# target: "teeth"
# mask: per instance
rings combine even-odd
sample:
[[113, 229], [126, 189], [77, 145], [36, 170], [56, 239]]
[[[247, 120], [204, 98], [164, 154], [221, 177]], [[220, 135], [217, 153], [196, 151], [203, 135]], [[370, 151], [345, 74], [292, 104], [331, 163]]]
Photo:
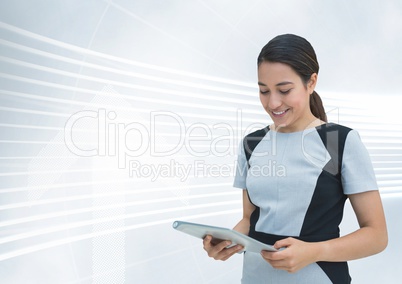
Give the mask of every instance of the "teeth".
[[286, 110], [284, 111], [278, 112], [274, 112], [274, 111], [272, 112], [276, 115], [280, 115], [286, 112]]

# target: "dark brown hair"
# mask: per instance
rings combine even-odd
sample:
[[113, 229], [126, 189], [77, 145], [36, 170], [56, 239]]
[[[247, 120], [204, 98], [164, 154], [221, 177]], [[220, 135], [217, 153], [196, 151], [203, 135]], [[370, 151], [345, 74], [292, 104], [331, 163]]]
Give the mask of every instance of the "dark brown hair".
[[[263, 47], [258, 57], [257, 62], [258, 67], [264, 61], [283, 63], [289, 66], [299, 75], [306, 86], [310, 79], [312, 74], [314, 73], [318, 74], [319, 66], [315, 52], [310, 43], [305, 39], [299, 36], [291, 34], [283, 34], [285, 35], [280, 35], [274, 38]], [[314, 90], [310, 97], [310, 108], [313, 115], [323, 121], [327, 122], [327, 117], [320, 97]]]

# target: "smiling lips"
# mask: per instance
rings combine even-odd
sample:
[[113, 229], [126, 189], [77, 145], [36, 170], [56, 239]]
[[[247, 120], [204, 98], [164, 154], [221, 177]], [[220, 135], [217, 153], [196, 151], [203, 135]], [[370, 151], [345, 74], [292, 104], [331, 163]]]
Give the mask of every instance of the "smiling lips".
[[281, 111], [277, 112], [275, 111], [271, 111], [271, 113], [272, 113], [274, 117], [280, 117], [284, 116], [289, 109], [288, 109]]

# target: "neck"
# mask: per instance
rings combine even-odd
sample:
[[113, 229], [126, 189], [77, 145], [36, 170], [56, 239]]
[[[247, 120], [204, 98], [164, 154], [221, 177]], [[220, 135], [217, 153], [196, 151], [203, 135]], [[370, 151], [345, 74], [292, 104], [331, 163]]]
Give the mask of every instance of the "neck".
[[311, 114], [309, 117], [304, 119], [297, 124], [297, 126], [289, 127], [285, 125], [279, 125], [271, 124], [270, 129], [277, 132], [288, 133], [302, 131], [311, 128], [313, 128], [326, 123], [315, 117]]

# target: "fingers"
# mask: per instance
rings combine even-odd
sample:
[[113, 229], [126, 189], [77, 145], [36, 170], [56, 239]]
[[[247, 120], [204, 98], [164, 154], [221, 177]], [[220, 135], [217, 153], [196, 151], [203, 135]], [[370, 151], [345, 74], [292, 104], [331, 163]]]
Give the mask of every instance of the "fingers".
[[286, 238], [275, 243], [273, 246], [279, 249], [282, 248], [281, 250], [274, 252], [266, 251], [262, 251], [261, 255], [273, 268], [278, 269], [285, 270], [291, 273], [293, 273], [313, 262], [308, 258], [308, 254], [305, 253], [306, 249], [307, 243], [301, 241], [293, 238]]
[[290, 238], [282, 240], [276, 242], [274, 245], [275, 248], [280, 250], [275, 252], [269, 251], [261, 251], [261, 254], [264, 259], [268, 261], [277, 261], [285, 259], [287, 257], [288, 257], [287, 253], [282, 250], [288, 247], [292, 244], [292, 239]]
[[[287, 270], [285, 271], [291, 272], [292, 267], [290, 263], [289, 262], [289, 257], [288, 253], [282, 250], [280, 251], [275, 252], [265, 251], [261, 251], [261, 256], [276, 269]], [[285, 248], [291, 245], [292, 243], [292, 239], [290, 238], [286, 238], [288, 239], [284, 239], [277, 241], [273, 246], [277, 249]]]
[[280, 252], [273, 252], [263, 251], [262, 250], [261, 255], [273, 268], [278, 269], [285, 270], [289, 272], [294, 272], [293, 268], [294, 268], [292, 261], [288, 259], [288, 257], [284, 254]]
[[240, 252], [243, 248], [241, 245], [236, 245], [232, 247], [226, 248], [232, 243], [229, 241], [222, 241], [215, 245], [211, 243], [212, 239], [212, 237], [208, 235], [204, 238], [203, 242], [204, 248], [207, 252], [209, 257], [213, 258], [216, 260], [226, 260], [232, 256], [236, 253]]
[[293, 244], [294, 240], [294, 239], [289, 237], [289, 238], [284, 239], [277, 241], [274, 245], [275, 248], [278, 249], [287, 247]]
[[285, 259], [285, 256], [280, 252], [279, 252], [261, 251], [261, 255], [265, 260], [269, 262], [280, 261]]

